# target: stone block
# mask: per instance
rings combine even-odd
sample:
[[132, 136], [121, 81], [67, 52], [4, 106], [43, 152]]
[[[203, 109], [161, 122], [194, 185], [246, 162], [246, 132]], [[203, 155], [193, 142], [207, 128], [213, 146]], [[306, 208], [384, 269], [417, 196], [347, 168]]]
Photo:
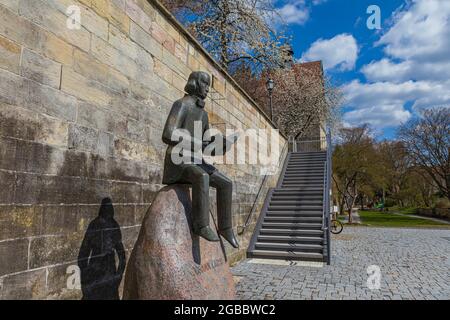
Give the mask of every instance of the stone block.
[[128, 139], [118, 138], [115, 141], [115, 154], [126, 159], [140, 161], [150, 161], [151, 159], [148, 146], [144, 144], [135, 142]]
[[83, 52], [83, 51], [76, 49], [74, 52], [74, 61], [73, 70], [87, 78], [101, 83], [116, 91], [126, 95], [129, 85], [129, 81], [127, 77], [103, 63], [99, 62], [90, 55]]
[[26, 19], [15, 14], [3, 7], [0, 7], [0, 33], [5, 37], [40, 53], [51, 59], [64, 64], [70, 65], [72, 60], [72, 53], [73, 47], [53, 34], [43, 29], [42, 28]]
[[7, 170], [14, 170], [15, 168], [15, 160], [16, 146], [16, 142], [17, 140], [9, 138], [0, 137], [0, 169]]
[[20, 79], [19, 81], [19, 86], [24, 87], [26, 91], [19, 104], [27, 108], [38, 110], [51, 116], [57, 117], [57, 118], [71, 121], [75, 121], [79, 101], [74, 97], [63, 92], [47, 86], [43, 86], [32, 81]]
[[0, 5], [2, 5], [15, 12], [18, 12], [19, 2], [19, 0], [0, 0]]
[[6, 205], [4, 206], [0, 206], [0, 241], [11, 239], [24, 238], [39, 235], [41, 231], [42, 222], [42, 218], [41, 216], [34, 206]]
[[[79, 269], [75, 269], [78, 267], [76, 263], [70, 263], [49, 267], [47, 267], [48, 272], [47, 279], [47, 288], [46, 299], [65, 300], [80, 300], [82, 296], [81, 289], [77, 287], [77, 282], [80, 278]], [[76, 279], [78, 276], [78, 280]]]
[[46, 31], [40, 30], [39, 33], [39, 41], [37, 45], [33, 49], [51, 59], [65, 65], [72, 65], [73, 61], [73, 53], [74, 47], [68, 43], [62, 40], [56, 36]]
[[46, 271], [47, 270], [43, 269], [28, 271], [8, 276], [2, 279], [3, 281], [3, 285], [0, 294], [0, 300], [18, 300], [41, 299], [45, 298], [46, 292]]
[[138, 25], [145, 30], [145, 31], [150, 32], [152, 23], [152, 19], [151, 18], [138, 4], [135, 0], [126, 0], [126, 14]]
[[61, 72], [61, 64], [58, 63], [44, 57], [26, 48], [23, 49], [22, 56], [21, 67], [20, 74], [25, 77], [34, 81], [59, 89], [60, 84]]
[[109, 35], [109, 42], [113, 47], [117, 49], [123, 54], [127, 56], [136, 63], [140, 70], [144, 72], [153, 71], [153, 59], [151, 55], [141, 47], [131, 40], [128, 35], [125, 34], [121, 31], [113, 26], [111, 25]]
[[46, 30], [50, 30], [69, 43], [87, 52], [90, 48], [90, 33], [84, 28], [72, 30], [67, 27], [67, 16], [49, 5], [48, 3], [40, 0], [21, 0], [19, 7], [19, 13], [23, 16], [35, 23], [44, 27]]
[[16, 239], [14, 240], [8, 240], [0, 242], [0, 256], [2, 257], [0, 260], [0, 276], [25, 270], [27, 270], [28, 266], [28, 239]]
[[165, 65], [165, 64], [158, 60], [155, 61], [154, 70], [155, 74], [159, 76], [159, 78], [160, 78], [170, 84], [172, 83], [172, 72], [170, 68]]
[[0, 170], [0, 204], [9, 204], [14, 203], [15, 183], [16, 176], [13, 172], [5, 171]]
[[19, 73], [19, 69], [21, 49], [20, 45], [17, 44], [4, 37], [0, 36], [0, 68], [16, 73]]
[[118, 50], [100, 38], [93, 36], [91, 46], [91, 52], [94, 57], [100, 61], [104, 62], [118, 71], [130, 78], [140, 81], [144, 81], [147, 79], [146, 75], [141, 72], [139, 72], [139, 68], [137, 64]]
[[98, 140], [99, 134], [97, 130], [72, 124], [69, 129], [69, 149], [82, 150], [92, 152], [97, 152]]
[[126, 15], [125, 10], [125, 1], [121, 0], [112, 0], [114, 1], [110, 1], [108, 10], [109, 12], [109, 16], [108, 18], [111, 24], [117, 27], [122, 31], [127, 34], [129, 34], [130, 24], [130, 18]]
[[130, 29], [130, 38], [138, 44], [145, 50], [151, 54], [155, 59], [162, 59], [162, 45], [155, 40], [151, 35], [134, 22], [131, 22]]
[[86, 78], [72, 70], [66, 67], [63, 67], [62, 71], [61, 90], [67, 93], [86, 101], [103, 106], [108, 105], [111, 100], [111, 96], [117, 95], [117, 93], [112, 91], [102, 84], [96, 81], [91, 80]]
[[136, 183], [115, 182], [111, 184], [110, 190], [113, 201], [117, 203], [142, 203], [142, 192], [141, 185]]
[[112, 134], [100, 131], [99, 133], [97, 145], [97, 151], [99, 155], [106, 156], [106, 157], [115, 155], [114, 154], [114, 137]]
[[41, 218], [42, 222], [41, 221], [42, 226], [39, 234], [46, 235], [61, 235], [73, 233], [79, 231], [79, 207], [75, 205], [48, 205], [37, 207], [35, 211], [38, 213]]
[[108, 20], [100, 16], [93, 10], [88, 7], [93, 3], [82, 3], [82, 1], [70, 0], [46, 0], [49, 5], [59, 11], [63, 14], [67, 16], [67, 10], [69, 7], [74, 5], [80, 8], [81, 14], [81, 25], [85, 28], [90, 32], [106, 40], [108, 36]]
[[32, 238], [30, 245], [30, 269], [66, 262], [76, 261], [77, 259], [79, 250], [83, 237], [83, 233], [68, 233], [70, 234]]

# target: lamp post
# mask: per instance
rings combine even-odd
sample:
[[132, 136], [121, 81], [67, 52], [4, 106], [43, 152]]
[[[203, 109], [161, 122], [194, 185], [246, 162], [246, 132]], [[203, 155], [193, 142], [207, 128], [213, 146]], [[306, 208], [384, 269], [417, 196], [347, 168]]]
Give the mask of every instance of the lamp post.
[[270, 77], [267, 81], [266, 86], [267, 84], [267, 89], [269, 93], [269, 97], [270, 101], [269, 103], [270, 111], [270, 118], [273, 122], [273, 113], [272, 96], [272, 92], [274, 88], [274, 82]]

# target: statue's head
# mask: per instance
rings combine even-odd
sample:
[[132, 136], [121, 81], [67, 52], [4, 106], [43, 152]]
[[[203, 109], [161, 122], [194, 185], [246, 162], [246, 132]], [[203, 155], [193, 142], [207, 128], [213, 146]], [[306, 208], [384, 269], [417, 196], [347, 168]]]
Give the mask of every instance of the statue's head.
[[190, 74], [188, 81], [185, 87], [185, 91], [190, 95], [194, 95], [200, 97], [201, 99], [205, 99], [206, 98], [209, 91], [209, 88], [211, 84], [211, 80], [209, 74], [205, 72], [199, 71], [195, 71]]
[[114, 209], [113, 204], [111, 198], [107, 197], [103, 199], [102, 200], [99, 212], [99, 216], [105, 219], [112, 219], [114, 216]]

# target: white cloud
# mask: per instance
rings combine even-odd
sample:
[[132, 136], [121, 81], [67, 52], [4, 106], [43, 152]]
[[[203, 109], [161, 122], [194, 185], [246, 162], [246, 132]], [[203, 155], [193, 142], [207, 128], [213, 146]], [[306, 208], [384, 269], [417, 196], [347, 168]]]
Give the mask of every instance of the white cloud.
[[291, 1], [285, 4], [280, 8], [278, 10], [284, 22], [288, 24], [296, 24], [303, 25], [309, 18], [309, 9], [305, 6], [305, 2], [302, 0], [294, 0], [296, 1]]
[[380, 107], [374, 106], [363, 109], [358, 109], [345, 113], [344, 120], [347, 125], [368, 123], [376, 130], [382, 128], [393, 126], [396, 126], [408, 120], [411, 116], [410, 112], [402, 108], [395, 105], [384, 105]]
[[450, 106], [450, 1], [432, 0], [412, 0], [408, 6], [395, 13], [392, 19], [393, 23], [390, 29], [382, 35], [376, 45], [382, 46], [386, 56], [380, 60], [372, 62], [362, 67], [361, 71], [369, 83], [362, 83], [356, 80], [344, 86], [348, 104], [353, 110], [344, 115], [344, 120], [349, 123], [356, 124], [367, 122], [383, 127], [395, 126], [409, 118], [412, 114], [404, 108], [409, 101], [414, 111], [436, 106]]
[[434, 0], [414, 0], [408, 9], [398, 12], [394, 17], [394, 24], [389, 31], [384, 34], [376, 44], [379, 45], [385, 45], [385, 52], [390, 56], [401, 59], [412, 59], [417, 61], [444, 60], [449, 59], [450, 39], [450, 28], [449, 24], [450, 12], [450, 1]]
[[306, 61], [322, 60], [325, 69], [330, 69], [337, 68], [343, 71], [354, 69], [358, 54], [358, 46], [355, 38], [349, 34], [341, 34], [329, 39], [320, 39], [314, 42], [307, 51], [302, 56], [301, 60]]

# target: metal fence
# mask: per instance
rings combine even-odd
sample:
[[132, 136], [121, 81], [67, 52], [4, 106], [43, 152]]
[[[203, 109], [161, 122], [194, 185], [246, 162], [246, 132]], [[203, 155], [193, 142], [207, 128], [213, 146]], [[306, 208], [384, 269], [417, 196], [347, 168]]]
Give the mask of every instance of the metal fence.
[[317, 138], [299, 139], [296, 140], [292, 139], [290, 141], [290, 151], [293, 152], [309, 152], [326, 151], [327, 149], [327, 138], [325, 137], [317, 137]]

